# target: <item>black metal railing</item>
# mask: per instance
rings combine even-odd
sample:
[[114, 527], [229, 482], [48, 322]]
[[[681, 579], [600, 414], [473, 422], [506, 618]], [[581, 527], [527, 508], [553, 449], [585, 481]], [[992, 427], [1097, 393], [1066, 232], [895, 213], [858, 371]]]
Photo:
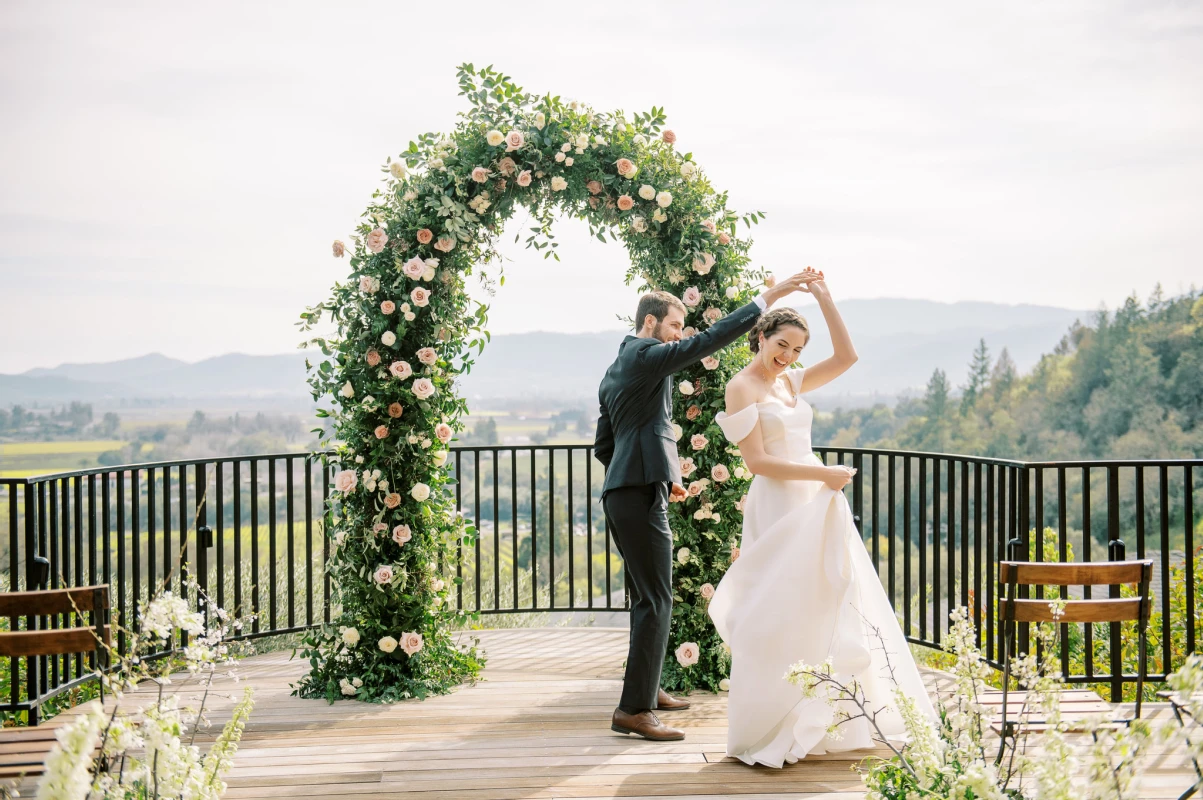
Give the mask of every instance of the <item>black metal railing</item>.
[[[846, 492], [873, 562], [911, 642], [938, 648], [948, 629], [948, 613], [958, 605], [970, 608], [986, 658], [997, 666], [1001, 633], [996, 622], [997, 562], [1010, 555], [1022, 559], [1089, 560], [1134, 554], [1157, 562], [1155, 611], [1161, 615], [1153, 682], [1175, 667], [1174, 633], [1188, 652], [1195, 648], [1194, 495], [1203, 460], [1032, 462], [859, 448], [817, 448], [822, 459], [859, 469]], [[332, 471], [320, 453], [295, 453], [120, 466], [36, 477], [0, 479], [0, 572], [12, 590], [108, 583], [117, 618], [133, 628], [139, 607], [163, 587], [188, 596], [184, 568], [218, 603], [233, 612], [256, 615], [242, 638], [297, 632], [328, 621], [335, 615], [324, 567], [330, 552], [329, 522], [339, 511], [329, 503]], [[456, 505], [477, 533], [457, 546], [455, 563], [446, 565], [457, 609], [485, 614], [561, 611], [620, 611], [627, 607], [622, 562], [607, 528], [599, 497], [604, 472], [587, 445], [456, 447], [449, 462]], [[1121, 626], [1086, 626], [1062, 640], [1061, 671], [1071, 683], [1109, 683], [1115, 700], [1136, 675], [1125, 666]], [[34, 712], [36, 704], [87, 677], [93, 666], [82, 656], [9, 659], [7, 700], [0, 710]], [[1171, 569], [1184, 570], [1185, 599], [1170, 580]], [[66, 619], [36, 619], [25, 624], [54, 627], [73, 623]], [[1021, 624], [1018, 643], [1026, 647], [1029, 632]], [[1073, 638], [1081, 654], [1064, 644]]]

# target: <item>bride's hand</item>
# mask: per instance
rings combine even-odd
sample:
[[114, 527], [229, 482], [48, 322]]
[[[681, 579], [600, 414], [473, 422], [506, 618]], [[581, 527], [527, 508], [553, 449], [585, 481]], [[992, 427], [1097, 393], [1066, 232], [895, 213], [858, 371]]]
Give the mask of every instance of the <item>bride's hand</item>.
[[827, 474], [823, 481], [825, 485], [836, 491], [842, 490], [851, 481], [857, 470], [841, 465], [828, 467]]
[[810, 291], [809, 285], [822, 280], [822, 273], [808, 266], [807, 268], [779, 282], [764, 292], [762, 296], [770, 306], [778, 300], [796, 291]]

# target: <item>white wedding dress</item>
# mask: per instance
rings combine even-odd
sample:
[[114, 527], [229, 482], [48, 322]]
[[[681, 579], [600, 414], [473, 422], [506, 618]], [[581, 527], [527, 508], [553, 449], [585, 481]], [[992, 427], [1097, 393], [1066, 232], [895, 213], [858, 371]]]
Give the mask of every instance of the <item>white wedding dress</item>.
[[[913, 698], [922, 712], [937, 719], [895, 615], [854, 524], [845, 496], [816, 481], [786, 481], [757, 476], [752, 482], [745, 505], [741, 552], [718, 586], [708, 609], [719, 633], [732, 650], [727, 754], [748, 763], [778, 767], [813, 754], [875, 747], [870, 726], [864, 718], [840, 724], [837, 739], [827, 735], [835, 711], [822, 699], [803, 700], [800, 689], [784, 679], [789, 667], [799, 661], [818, 666], [830, 658], [835, 676], [859, 681], [874, 708], [888, 706], [877, 721], [890, 739], [903, 733], [902, 719], [894, 707], [890, 665], [899, 687]], [[811, 451], [812, 408], [798, 396], [803, 369], [786, 372], [797, 402], [793, 408], [774, 398], [748, 407], [732, 415], [718, 414], [715, 419], [731, 442], [743, 440], [759, 423], [766, 453], [795, 462], [823, 464]], [[880, 643], [869, 626], [880, 629], [890, 663]]]

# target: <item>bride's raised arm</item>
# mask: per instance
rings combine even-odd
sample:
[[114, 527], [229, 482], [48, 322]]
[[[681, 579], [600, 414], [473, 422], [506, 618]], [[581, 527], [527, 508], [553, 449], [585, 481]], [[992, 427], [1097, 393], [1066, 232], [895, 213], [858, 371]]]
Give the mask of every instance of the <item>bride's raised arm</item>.
[[823, 280], [819, 280], [809, 284], [804, 290], [812, 293], [817, 301], [831, 335], [834, 351], [833, 356], [806, 368], [802, 378], [801, 392], [809, 392], [825, 385], [844, 373], [859, 359], [846, 326]]
[[[820, 481], [837, 490], [841, 489], [852, 479], [849, 470], [841, 466], [830, 467], [810, 464], [801, 464], [767, 453], [764, 448], [761, 427], [756, 419], [757, 413], [757, 389], [751, 382], [741, 377], [737, 377], [726, 385], [726, 418], [718, 421], [725, 433], [739, 437], [737, 443], [742, 457], [749, 470], [754, 474], [777, 480], [807, 480]], [[740, 436], [750, 424], [750, 431]]]

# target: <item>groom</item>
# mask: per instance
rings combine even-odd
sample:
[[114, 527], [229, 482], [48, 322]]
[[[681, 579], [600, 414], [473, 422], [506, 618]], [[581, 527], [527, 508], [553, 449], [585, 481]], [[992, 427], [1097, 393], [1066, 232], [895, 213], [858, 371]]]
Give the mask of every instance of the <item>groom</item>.
[[653, 711], [689, 708], [689, 702], [674, 698], [658, 686], [669, 635], [672, 606], [672, 536], [667, 517], [668, 503], [688, 496], [681, 484], [680, 464], [671, 419], [673, 373], [724, 348], [752, 329], [766, 308], [802, 285], [802, 273], [778, 284], [697, 335], [682, 341], [686, 309], [680, 299], [664, 291], [652, 292], [641, 297], [636, 314], [637, 335], [626, 337], [599, 387], [600, 412], [595, 439], [595, 455], [606, 468], [602, 502], [630, 584], [632, 602], [630, 643], [622, 696], [612, 721], [612, 730], [656, 741], [683, 740], [685, 732], [663, 725]]

